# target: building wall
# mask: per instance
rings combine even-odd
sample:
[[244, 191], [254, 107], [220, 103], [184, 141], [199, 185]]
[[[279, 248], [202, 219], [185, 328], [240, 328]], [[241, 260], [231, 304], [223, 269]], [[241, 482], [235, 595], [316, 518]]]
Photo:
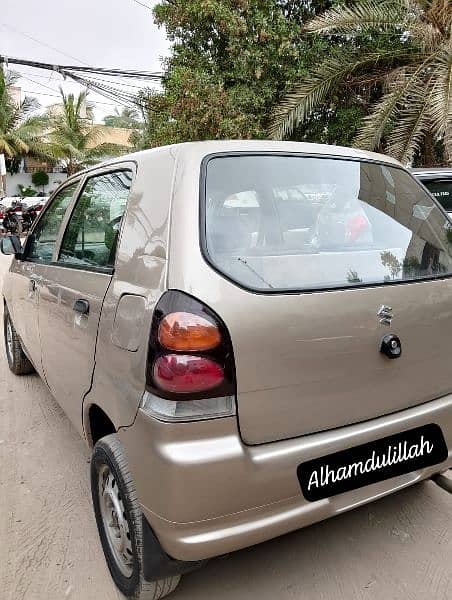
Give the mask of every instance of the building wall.
[[[32, 183], [32, 173], [18, 173], [13, 175], [7, 174], [6, 177], [6, 195], [9, 196], [17, 195], [19, 192], [17, 186], [20, 184], [26, 186], [31, 186], [35, 188]], [[67, 177], [66, 173], [62, 173], [48, 173], [49, 179], [49, 184], [44, 187], [44, 194], [47, 195], [55, 189], [61, 182], [65, 181]], [[40, 194], [41, 190], [39, 187], [38, 191]]]

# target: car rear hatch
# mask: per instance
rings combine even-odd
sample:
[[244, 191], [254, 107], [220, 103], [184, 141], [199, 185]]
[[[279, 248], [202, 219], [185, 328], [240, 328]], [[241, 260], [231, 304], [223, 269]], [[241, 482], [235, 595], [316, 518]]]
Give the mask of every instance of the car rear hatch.
[[[285, 439], [364, 421], [429, 401], [452, 391], [452, 370], [450, 366], [452, 327], [451, 237], [448, 219], [410, 175], [401, 169], [371, 162], [270, 155], [212, 158], [207, 165], [205, 258], [237, 287], [222, 310], [221, 303], [215, 307], [225, 320], [231, 336], [236, 362], [238, 414], [241, 435], [246, 443], [255, 444]], [[381, 351], [383, 338], [390, 333], [400, 339], [402, 352], [394, 361]]]
[[[450, 352], [452, 336], [452, 286], [450, 280], [403, 285], [290, 296], [251, 297], [241, 320], [228, 322], [236, 359], [238, 394], [238, 411], [241, 435], [246, 442], [252, 444], [293, 437], [370, 419], [426, 402], [452, 391], [452, 372], [450, 362]], [[401, 339], [402, 356], [392, 361], [380, 352], [382, 338], [392, 331]], [[382, 305], [392, 307], [394, 316], [391, 326], [380, 323], [377, 313]]]

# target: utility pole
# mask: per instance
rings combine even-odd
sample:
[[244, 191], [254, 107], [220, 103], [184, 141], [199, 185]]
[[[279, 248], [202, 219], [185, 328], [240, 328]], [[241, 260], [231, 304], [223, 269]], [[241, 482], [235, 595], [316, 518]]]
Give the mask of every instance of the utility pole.
[[6, 169], [5, 158], [4, 154], [0, 154], [0, 199], [6, 196]]

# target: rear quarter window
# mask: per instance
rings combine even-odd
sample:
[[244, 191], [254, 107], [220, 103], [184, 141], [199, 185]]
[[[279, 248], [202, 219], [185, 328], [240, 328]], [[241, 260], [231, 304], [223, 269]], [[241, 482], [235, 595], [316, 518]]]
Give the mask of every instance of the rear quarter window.
[[264, 291], [298, 291], [382, 284], [447, 276], [452, 272], [452, 234], [449, 221], [421, 186], [403, 169], [373, 162], [294, 155], [244, 155], [210, 157], [205, 164], [205, 186], [202, 196], [204, 220], [202, 224], [205, 256], [214, 267], [230, 279], [249, 289]]

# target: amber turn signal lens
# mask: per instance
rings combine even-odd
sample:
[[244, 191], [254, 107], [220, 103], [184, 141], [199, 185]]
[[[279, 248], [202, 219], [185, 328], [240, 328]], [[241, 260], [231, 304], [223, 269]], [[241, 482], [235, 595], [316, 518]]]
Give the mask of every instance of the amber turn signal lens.
[[158, 339], [160, 344], [167, 349], [178, 351], [204, 351], [212, 349], [219, 345], [221, 338], [220, 331], [216, 325], [201, 316], [185, 312], [175, 312], [167, 315], [163, 318], [159, 326], [158, 333]]

